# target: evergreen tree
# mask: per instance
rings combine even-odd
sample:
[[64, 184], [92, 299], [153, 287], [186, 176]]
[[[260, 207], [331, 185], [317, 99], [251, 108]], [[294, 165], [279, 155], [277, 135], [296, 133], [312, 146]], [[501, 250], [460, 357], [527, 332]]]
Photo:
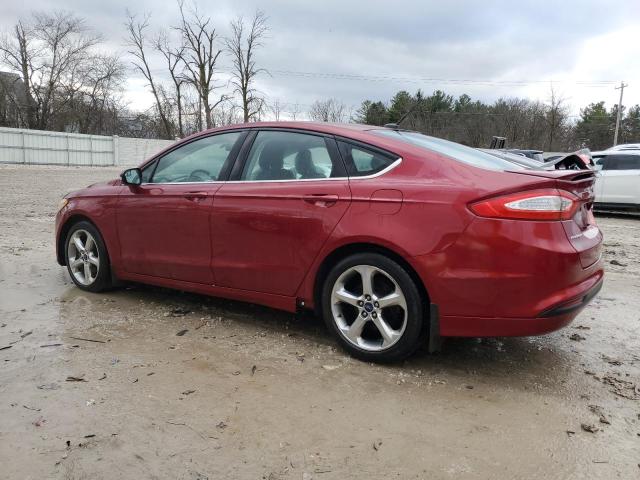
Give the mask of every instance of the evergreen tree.
[[403, 90], [396, 93], [392, 99], [388, 110], [390, 122], [396, 122], [412, 107], [414, 102], [414, 98], [406, 91]]
[[358, 123], [381, 126], [389, 122], [389, 113], [387, 108], [382, 101], [374, 102], [366, 99], [356, 113], [355, 120]]
[[609, 113], [605, 106], [605, 101], [592, 103], [580, 111], [580, 118], [577, 123], [575, 129], [575, 135], [578, 142], [582, 145], [594, 150], [606, 149], [612, 145], [616, 119], [615, 116], [617, 109], [612, 109]]

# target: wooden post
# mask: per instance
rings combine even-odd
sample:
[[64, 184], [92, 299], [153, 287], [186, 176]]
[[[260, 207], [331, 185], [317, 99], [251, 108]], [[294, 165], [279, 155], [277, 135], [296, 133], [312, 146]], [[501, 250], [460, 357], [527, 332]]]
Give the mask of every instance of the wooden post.
[[114, 134], [112, 143], [113, 153], [113, 166], [118, 166], [119, 164], [119, 136]]
[[90, 146], [90, 166], [93, 166], [93, 140], [92, 136], [89, 136]]
[[25, 164], [26, 164], [26, 157], [25, 138], [25, 132], [23, 131], [21, 131], [21, 136], [22, 156], [22, 163]]

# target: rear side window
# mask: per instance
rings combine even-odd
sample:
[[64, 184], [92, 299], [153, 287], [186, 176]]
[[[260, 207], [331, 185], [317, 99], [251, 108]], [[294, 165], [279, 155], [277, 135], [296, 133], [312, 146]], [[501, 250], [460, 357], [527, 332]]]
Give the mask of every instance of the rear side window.
[[640, 155], [636, 155], [614, 154], [603, 158], [601, 162], [603, 165], [603, 170], [640, 170]]
[[453, 142], [413, 132], [380, 129], [371, 131], [373, 134], [394, 139], [426, 150], [444, 155], [458, 161], [477, 167], [494, 170], [517, 170], [526, 168], [508, 161], [473, 148], [469, 147]]
[[338, 141], [340, 152], [345, 162], [349, 176], [366, 176], [378, 173], [386, 168], [396, 161], [397, 157], [378, 151], [357, 145], [342, 141]]
[[241, 180], [261, 181], [276, 180], [310, 180], [344, 176], [344, 168], [338, 159], [333, 160], [328, 148], [325, 137], [316, 135], [295, 132], [273, 131], [260, 131], [257, 135], [250, 150]]

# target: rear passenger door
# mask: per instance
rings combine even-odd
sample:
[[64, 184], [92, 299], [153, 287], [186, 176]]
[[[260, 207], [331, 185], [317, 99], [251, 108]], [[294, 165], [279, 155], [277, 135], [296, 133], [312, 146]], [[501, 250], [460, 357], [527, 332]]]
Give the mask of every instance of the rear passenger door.
[[602, 189], [600, 200], [596, 197], [597, 201], [607, 203], [636, 204], [640, 204], [640, 155], [630, 154], [611, 154], [602, 159], [603, 167], [601, 171]]
[[246, 140], [230, 179], [217, 192], [214, 200], [212, 221], [213, 231], [213, 268], [217, 286], [288, 296], [294, 295], [319, 251], [349, 206], [351, 195], [344, 165], [338, 153], [335, 140], [330, 136], [304, 131], [270, 129], [253, 132]]

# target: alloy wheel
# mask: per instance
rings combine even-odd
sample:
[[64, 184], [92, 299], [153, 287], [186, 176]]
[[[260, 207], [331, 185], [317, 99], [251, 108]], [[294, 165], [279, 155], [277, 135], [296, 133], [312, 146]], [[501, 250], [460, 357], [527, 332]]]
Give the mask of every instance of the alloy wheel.
[[74, 232], [69, 240], [67, 248], [67, 256], [70, 270], [76, 281], [82, 285], [88, 286], [94, 283], [98, 275], [100, 264], [100, 260], [98, 246], [94, 237], [87, 230], [79, 229]]
[[343, 337], [355, 346], [367, 351], [376, 352], [388, 349], [398, 342], [403, 335], [407, 322], [408, 309], [404, 293], [393, 277], [381, 268], [369, 265], [356, 265], [343, 272], [336, 281], [331, 291], [331, 308], [333, 319]]

